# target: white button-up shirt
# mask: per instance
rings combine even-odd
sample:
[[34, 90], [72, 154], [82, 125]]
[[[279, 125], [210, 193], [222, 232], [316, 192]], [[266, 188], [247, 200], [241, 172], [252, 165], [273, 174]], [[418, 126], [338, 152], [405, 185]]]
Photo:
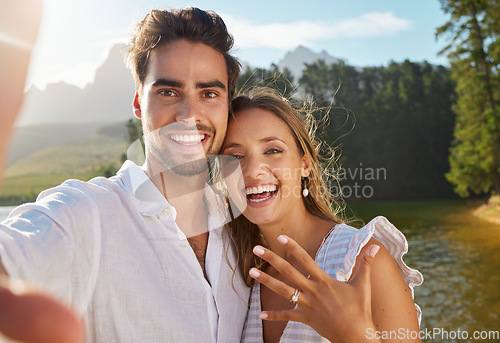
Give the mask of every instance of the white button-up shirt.
[[[197, 342], [239, 342], [246, 314], [249, 291], [237, 270], [235, 252], [221, 225], [226, 219], [224, 211], [209, 200], [209, 236], [206, 257], [207, 282], [199, 263], [184, 234], [175, 223], [176, 211], [163, 197], [140, 167], [127, 161], [115, 177], [109, 179], [97, 178], [87, 182], [69, 180], [59, 186], [41, 193], [36, 203], [22, 205], [13, 211], [7, 220], [0, 224], [0, 258], [5, 269], [12, 278], [19, 278], [40, 285], [74, 308], [85, 319], [87, 335], [86, 342]], [[217, 198], [207, 187], [205, 197]]]

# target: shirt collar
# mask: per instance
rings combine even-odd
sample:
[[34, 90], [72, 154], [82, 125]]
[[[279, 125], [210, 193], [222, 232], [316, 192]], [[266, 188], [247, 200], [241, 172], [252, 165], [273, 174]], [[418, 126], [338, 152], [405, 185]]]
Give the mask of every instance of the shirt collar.
[[[172, 211], [174, 221], [176, 216], [176, 211], [174, 207], [168, 203], [168, 202], [146, 174], [142, 168], [130, 161], [126, 161], [117, 174], [122, 180], [128, 193], [133, 197], [137, 209], [143, 216], [153, 216], [168, 208]], [[225, 199], [219, 195], [207, 184], [205, 184], [204, 195], [205, 202], [209, 213], [208, 224], [210, 230], [218, 228], [230, 221], [230, 218], [226, 204]]]

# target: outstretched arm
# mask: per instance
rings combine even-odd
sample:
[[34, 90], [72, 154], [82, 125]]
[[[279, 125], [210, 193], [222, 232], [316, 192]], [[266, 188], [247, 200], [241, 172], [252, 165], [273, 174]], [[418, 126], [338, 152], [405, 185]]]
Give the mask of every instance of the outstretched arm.
[[41, 0], [0, 0], [0, 80], [0, 171], [4, 171], [4, 165], [10, 136], [21, 106], [30, 56], [37, 35], [41, 11]]
[[[36, 38], [41, 12], [41, 0], [0, 0], [0, 189], [2, 183], [2, 179], [9, 140], [22, 103], [25, 83], [31, 52]], [[0, 255], [0, 337], [3, 335], [20, 342], [39, 343], [75, 343], [80, 341], [83, 335], [82, 326], [77, 318], [72, 312], [57, 301], [35, 289], [29, 289], [23, 284], [15, 284], [9, 279], [1, 262]]]

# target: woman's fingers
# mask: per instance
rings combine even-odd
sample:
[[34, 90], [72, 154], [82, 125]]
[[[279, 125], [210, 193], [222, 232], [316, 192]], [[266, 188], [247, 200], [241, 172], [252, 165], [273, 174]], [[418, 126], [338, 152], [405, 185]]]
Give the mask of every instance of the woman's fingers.
[[271, 311], [262, 311], [259, 315], [260, 318], [264, 320], [277, 321], [292, 321], [301, 322], [305, 323], [305, 319], [306, 319], [304, 315], [301, 311], [297, 309], [292, 309], [294, 310]]
[[357, 268], [353, 277], [349, 282], [362, 293], [370, 294], [371, 286], [370, 273], [371, 269], [371, 265], [374, 259], [380, 248], [380, 245], [372, 244], [364, 251], [362, 256], [360, 256], [359, 261], [359, 265]]
[[[265, 286], [272, 290], [274, 292], [282, 296], [287, 299], [291, 300], [292, 296], [295, 292], [295, 288], [294, 288], [255, 268], [252, 268], [249, 273], [251, 277], [255, 279]], [[304, 298], [299, 295], [299, 299], [298, 304], [304, 304]]]
[[301, 289], [308, 289], [308, 284], [309, 280], [296, 269], [288, 262], [270, 250], [263, 247], [258, 244], [253, 250], [254, 253], [268, 262], [282, 275], [284, 276], [294, 284], [296, 285]]
[[327, 274], [320, 268], [312, 257], [295, 241], [291, 238], [285, 235], [281, 235], [278, 237], [278, 241], [285, 246], [285, 247], [306, 270], [312, 279], [318, 279]]

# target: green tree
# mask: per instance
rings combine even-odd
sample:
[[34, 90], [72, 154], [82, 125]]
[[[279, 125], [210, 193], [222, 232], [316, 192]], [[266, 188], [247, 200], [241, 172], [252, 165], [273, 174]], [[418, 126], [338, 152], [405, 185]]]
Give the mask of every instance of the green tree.
[[471, 191], [477, 194], [493, 190], [500, 195], [500, 113], [499, 109], [500, 93], [500, 79], [499, 75], [500, 53], [499, 41], [500, 29], [500, 6], [497, 0], [441, 0], [442, 9], [451, 16], [449, 21], [437, 29], [436, 36], [441, 37], [446, 34], [450, 42], [440, 53], [446, 53], [451, 64], [452, 76], [456, 83], [457, 102], [454, 108], [456, 116], [453, 145], [450, 150], [450, 170], [445, 176], [454, 186], [455, 191], [461, 196], [468, 196]]

